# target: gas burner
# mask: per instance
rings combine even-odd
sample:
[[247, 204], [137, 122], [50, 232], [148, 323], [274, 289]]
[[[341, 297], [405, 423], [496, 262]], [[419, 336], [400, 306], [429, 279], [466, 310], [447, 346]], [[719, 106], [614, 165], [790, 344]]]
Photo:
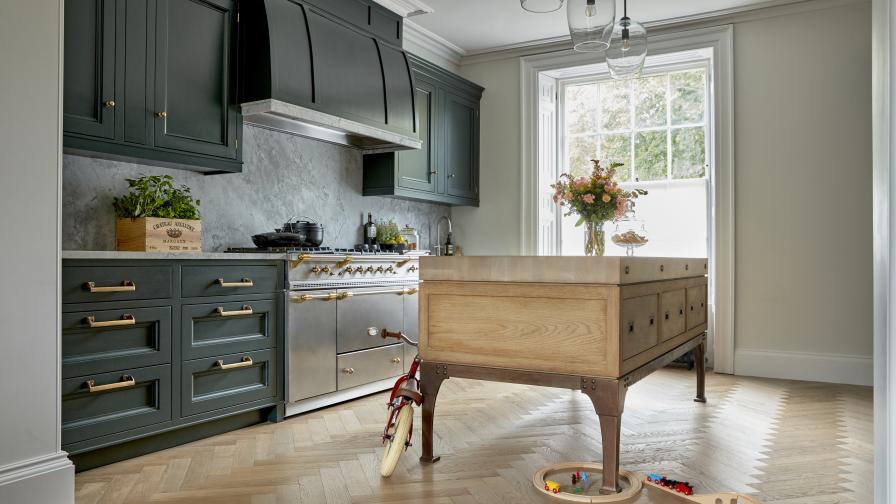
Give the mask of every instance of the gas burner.
[[263, 248], [253, 247], [232, 247], [225, 250], [228, 253], [295, 253], [314, 254], [325, 255], [342, 254], [342, 252], [337, 252], [333, 249], [329, 247], [267, 247]]

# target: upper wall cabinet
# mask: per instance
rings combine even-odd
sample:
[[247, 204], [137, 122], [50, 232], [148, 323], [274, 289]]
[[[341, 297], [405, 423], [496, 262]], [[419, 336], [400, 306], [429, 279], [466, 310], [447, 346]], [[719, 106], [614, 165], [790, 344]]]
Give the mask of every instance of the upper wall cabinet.
[[418, 128], [423, 145], [422, 149], [386, 153], [368, 154], [364, 156], [363, 195], [368, 196], [386, 196], [456, 205], [479, 206], [479, 110], [483, 88], [415, 56], [409, 56], [415, 80], [415, 103]]
[[65, 3], [64, 147], [67, 152], [210, 172], [240, 172], [242, 163], [239, 146], [241, 121], [236, 100], [236, 21], [235, 6], [233, 0], [78, 0]]

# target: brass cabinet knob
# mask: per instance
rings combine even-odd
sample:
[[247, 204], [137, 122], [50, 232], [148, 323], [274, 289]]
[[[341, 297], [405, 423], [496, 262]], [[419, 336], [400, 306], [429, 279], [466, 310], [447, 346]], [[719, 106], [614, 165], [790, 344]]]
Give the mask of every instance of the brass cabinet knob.
[[163, 111], [156, 113], [156, 117], [161, 118], [166, 118], [167, 116], [167, 112]]
[[401, 363], [401, 358], [397, 357], [395, 357], [391, 359], [392, 363], [399, 364]]
[[343, 368], [342, 371], [343, 373], [352, 375], [355, 371], [353, 368], [349, 367], [350, 368]]
[[110, 99], [111, 100], [106, 100], [103, 105], [107, 108], [113, 108], [116, 106], [116, 102], [115, 101]]

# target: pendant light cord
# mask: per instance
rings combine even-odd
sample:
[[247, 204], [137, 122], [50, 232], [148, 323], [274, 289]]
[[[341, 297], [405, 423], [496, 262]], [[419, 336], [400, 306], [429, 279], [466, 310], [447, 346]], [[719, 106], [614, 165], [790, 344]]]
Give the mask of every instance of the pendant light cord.
[[627, 14], [627, 0], [624, 0], [624, 13], [623, 11], [624, 16], [622, 17], [626, 18], [628, 17]]

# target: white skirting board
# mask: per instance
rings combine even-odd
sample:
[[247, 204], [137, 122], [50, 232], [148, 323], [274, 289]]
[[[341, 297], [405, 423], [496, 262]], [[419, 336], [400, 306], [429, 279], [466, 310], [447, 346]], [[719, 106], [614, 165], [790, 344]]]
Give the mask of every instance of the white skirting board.
[[737, 375], [858, 385], [872, 386], [873, 381], [873, 357], [835, 354], [826, 354], [754, 349], [736, 349], [735, 354], [735, 374]]
[[15, 463], [0, 467], [0, 503], [7, 504], [33, 504], [37, 503], [58, 504], [74, 504], [74, 467], [64, 451], [46, 456]]

